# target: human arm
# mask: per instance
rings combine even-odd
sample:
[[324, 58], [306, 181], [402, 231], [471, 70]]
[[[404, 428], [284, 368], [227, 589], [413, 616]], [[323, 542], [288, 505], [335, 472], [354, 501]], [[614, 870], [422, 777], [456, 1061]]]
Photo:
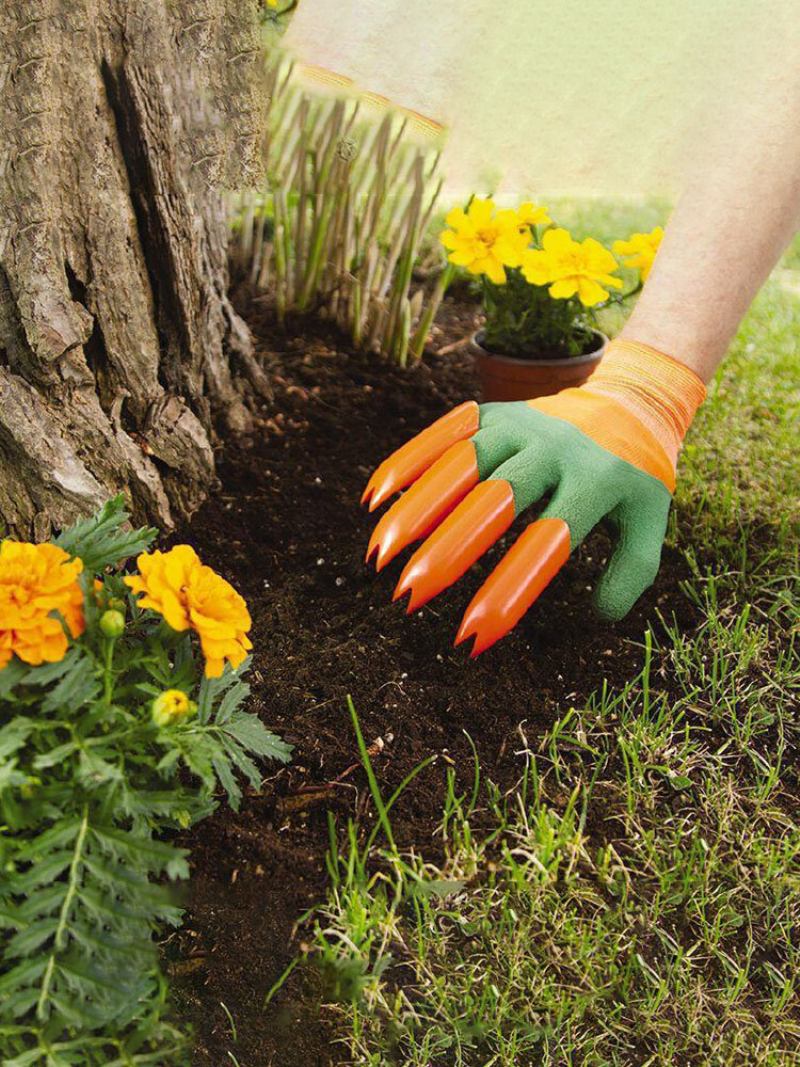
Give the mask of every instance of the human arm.
[[725, 354], [747, 309], [800, 225], [800, 75], [765, 83], [763, 99], [755, 121], [738, 122], [739, 100], [726, 106], [716, 126], [716, 134], [693, 165], [684, 191], [669, 222], [648, 282], [619, 337], [645, 343], [684, 362], [707, 383]]

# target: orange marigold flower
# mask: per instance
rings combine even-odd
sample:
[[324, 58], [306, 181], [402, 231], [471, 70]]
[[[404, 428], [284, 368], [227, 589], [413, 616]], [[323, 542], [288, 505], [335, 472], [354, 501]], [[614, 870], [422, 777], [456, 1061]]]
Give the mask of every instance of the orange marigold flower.
[[27, 663], [34, 665], [61, 660], [66, 653], [68, 642], [64, 622], [73, 639], [84, 630], [83, 593], [77, 578], [83, 567], [81, 559], [72, 559], [63, 549], [48, 543], [38, 545], [7, 540], [0, 544], [0, 669], [6, 666], [14, 654]]
[[220, 677], [226, 658], [234, 668], [241, 664], [252, 646], [247, 634], [252, 625], [245, 601], [234, 588], [211, 568], [202, 564], [194, 549], [187, 545], [179, 545], [166, 552], [143, 553], [136, 559], [140, 574], [123, 579], [134, 593], [143, 594], [138, 602], [141, 607], [148, 608], [162, 615], [170, 627], [177, 631], [192, 629], [198, 634], [205, 659], [205, 673], [207, 677]]

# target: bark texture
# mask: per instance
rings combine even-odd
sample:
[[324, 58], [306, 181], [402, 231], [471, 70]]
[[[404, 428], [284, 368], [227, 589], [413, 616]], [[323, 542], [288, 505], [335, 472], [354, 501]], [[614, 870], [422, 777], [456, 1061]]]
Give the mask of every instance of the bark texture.
[[252, 356], [249, 334], [227, 299], [227, 238], [221, 190], [251, 181], [257, 166], [261, 111], [256, 0], [17, 0], [0, 6], [0, 525], [13, 535], [43, 537], [125, 489], [138, 517], [168, 528], [193, 511], [213, 485], [215, 428], [244, 432], [248, 426], [247, 392], [267, 385]]

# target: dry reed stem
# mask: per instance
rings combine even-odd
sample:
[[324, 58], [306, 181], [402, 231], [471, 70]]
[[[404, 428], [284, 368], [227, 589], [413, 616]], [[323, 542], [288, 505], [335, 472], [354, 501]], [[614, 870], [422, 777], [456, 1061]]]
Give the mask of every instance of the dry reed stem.
[[351, 336], [354, 344], [404, 363], [418, 359], [446, 287], [446, 272], [441, 270], [434, 284], [415, 282], [415, 269], [423, 239], [430, 224], [442, 183], [436, 181], [439, 153], [416, 146], [407, 139], [406, 121], [388, 111], [379, 122], [364, 122], [357, 100], [317, 97], [290, 83], [291, 69], [273, 68], [267, 73], [270, 113], [265, 190], [241, 195], [231, 205], [236, 218], [231, 251], [246, 270], [257, 291], [270, 290], [281, 321], [289, 312], [313, 310], [332, 319]]

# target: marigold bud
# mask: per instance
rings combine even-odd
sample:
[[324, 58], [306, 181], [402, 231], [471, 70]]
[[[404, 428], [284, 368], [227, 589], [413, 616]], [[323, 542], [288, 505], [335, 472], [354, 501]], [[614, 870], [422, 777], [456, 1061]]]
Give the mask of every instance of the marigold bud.
[[163, 692], [153, 700], [151, 708], [152, 721], [159, 727], [164, 727], [184, 720], [196, 712], [197, 706], [182, 690], [170, 689]]
[[125, 627], [125, 617], [120, 611], [111, 609], [105, 611], [100, 618], [99, 623], [99, 627], [102, 633], [107, 637], [112, 639], [116, 639], [120, 637], [124, 631]]

